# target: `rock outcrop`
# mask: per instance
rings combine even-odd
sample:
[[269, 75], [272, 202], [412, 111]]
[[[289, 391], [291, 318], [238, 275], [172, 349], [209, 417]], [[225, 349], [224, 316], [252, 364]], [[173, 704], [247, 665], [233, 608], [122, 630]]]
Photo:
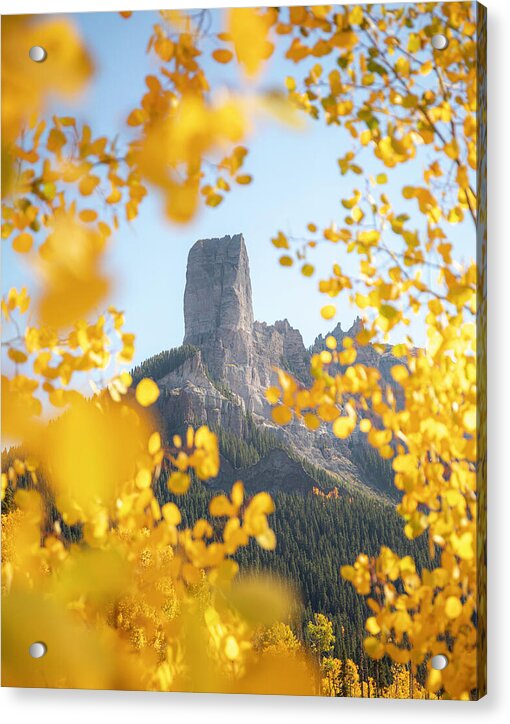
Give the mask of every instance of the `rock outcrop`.
[[229, 491], [235, 481], [241, 478], [248, 493], [252, 494], [263, 491], [271, 492], [282, 490], [297, 492], [303, 494], [312, 493], [317, 484], [313, 478], [304, 470], [303, 466], [299, 461], [294, 459], [283, 449], [277, 448], [270, 451], [255, 464], [245, 468], [241, 471], [233, 467], [228, 460], [222, 459], [220, 474], [214, 485]]
[[[392, 346], [388, 344], [386, 350], [382, 354], [378, 352], [370, 344], [357, 348], [357, 362], [378, 369], [383, 379], [397, 391], [397, 388], [390, 372], [392, 366], [402, 362], [392, 354]], [[341, 349], [344, 338], [349, 338], [354, 339], [362, 328], [362, 319], [358, 316], [347, 331], [343, 331], [339, 322], [332, 331], [327, 336], [331, 335], [337, 340], [338, 348]], [[319, 352], [325, 348], [325, 336], [319, 335], [315, 340], [311, 348], [312, 353]]]
[[185, 343], [198, 347], [212, 379], [227, 385], [231, 391], [241, 397], [247, 412], [267, 416], [269, 408], [263, 391], [274, 382], [273, 366], [287, 365], [301, 376], [308, 375], [307, 353], [300, 332], [292, 328], [287, 320], [278, 321], [273, 325], [254, 321], [248, 254], [242, 235], [197, 241], [189, 252], [184, 299]]
[[219, 239], [210, 239], [197, 241], [189, 252], [184, 299], [185, 343], [199, 348], [212, 376], [216, 379], [221, 379], [231, 364], [243, 369], [231, 370], [230, 375], [233, 379], [243, 376], [244, 370], [250, 363], [250, 354], [253, 319], [252, 294], [247, 250], [242, 235]]
[[[228, 486], [230, 479], [242, 478], [251, 490], [264, 489], [290, 489], [304, 492], [313, 490], [317, 483], [298, 461], [302, 460], [331, 475], [327, 483], [372, 485], [353, 460], [350, 442], [336, 439], [328, 427], [312, 433], [297, 420], [282, 428], [271, 421], [271, 409], [265, 398], [265, 390], [276, 382], [275, 367], [285, 368], [304, 383], [308, 382], [311, 353], [324, 349], [324, 337], [318, 336], [310, 351], [306, 349], [300, 332], [284, 320], [269, 324], [254, 320], [248, 253], [242, 234], [197, 241], [189, 251], [184, 299], [185, 344], [195, 346], [197, 353], [157, 382], [165, 393], [160, 400], [160, 411], [165, 419], [178, 427], [187, 422], [203, 422], [244, 439], [250, 424], [272, 434], [282, 449], [272, 449], [256, 464], [237, 471], [225, 460], [218, 484]], [[389, 378], [389, 361], [370, 347], [363, 347], [361, 361], [380, 368], [383, 375]], [[361, 324], [359, 317], [345, 333], [339, 323], [331, 333], [341, 344], [344, 336], [356, 336]], [[357, 446], [361, 438], [355, 435]]]

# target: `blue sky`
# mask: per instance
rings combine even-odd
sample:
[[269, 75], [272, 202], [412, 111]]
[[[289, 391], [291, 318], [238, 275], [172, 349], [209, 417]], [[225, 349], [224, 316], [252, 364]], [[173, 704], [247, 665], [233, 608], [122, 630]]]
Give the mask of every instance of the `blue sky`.
[[[126, 312], [126, 329], [137, 334], [135, 363], [166, 348], [180, 345], [183, 335], [183, 316], [182, 309], [187, 253], [197, 239], [243, 232], [247, 244], [250, 260], [255, 318], [269, 323], [286, 317], [303, 335], [305, 344], [311, 344], [318, 333], [330, 330], [338, 320], [347, 329], [356, 314], [342, 295], [337, 299], [338, 317], [332, 322], [322, 321], [318, 310], [328, 300], [316, 290], [321, 269], [325, 274], [335, 260], [346, 270], [350, 267], [339, 247], [328, 244], [312, 253], [318, 272], [311, 280], [303, 278], [297, 269], [284, 269], [278, 263], [279, 252], [269, 242], [278, 230], [298, 236], [302, 235], [308, 222], [315, 221], [321, 228], [336, 219], [341, 225], [345, 214], [339, 199], [351, 196], [353, 187], [363, 188], [364, 180], [353, 175], [341, 176], [336, 162], [352, 145], [344, 128], [327, 127], [321, 122], [309, 122], [304, 130], [295, 130], [272, 121], [259, 123], [247, 144], [250, 150], [245, 169], [255, 177], [252, 185], [235, 188], [217, 209], [205, 208], [191, 224], [182, 227], [169, 223], [157, 192], [151, 193], [142, 205], [140, 217], [132, 225], [122, 224], [107, 262], [118, 281], [111, 301]], [[132, 108], [137, 106], [145, 88], [144, 77], [157, 68], [154, 59], [146, 54], [147, 41], [158, 15], [154, 12], [139, 12], [126, 22], [117, 13], [79, 13], [73, 17], [89, 48], [96, 66], [94, 78], [77, 106], [71, 109], [61, 104], [49, 109], [59, 113], [71, 110], [91, 126], [94, 135], [126, 133], [125, 119]], [[362, 163], [368, 173], [388, 172], [390, 183], [384, 188], [394, 200], [399, 200], [402, 186], [420, 177], [426, 158], [418, 154], [417, 160], [400, 168], [385, 170], [368, 151]], [[297, 66], [277, 56], [266, 70], [262, 82], [267, 87], [282, 87], [284, 76], [295, 72]], [[3, 287], [26, 283], [12, 254], [7, 251], [4, 255]], [[238, 72], [210, 63], [210, 72], [230, 85], [238, 85], [242, 80]], [[472, 227], [461, 224], [453, 229], [451, 239], [460, 243], [468, 231], [474, 241]], [[424, 342], [417, 324], [412, 331], [417, 342]], [[218, 28], [222, 17], [213, 10], [215, 23]]]

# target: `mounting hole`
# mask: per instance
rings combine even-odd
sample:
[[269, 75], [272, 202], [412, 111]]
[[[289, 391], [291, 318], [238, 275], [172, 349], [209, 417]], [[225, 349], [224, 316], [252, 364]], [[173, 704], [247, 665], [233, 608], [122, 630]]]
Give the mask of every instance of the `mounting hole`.
[[431, 42], [434, 49], [439, 50], [443, 50], [447, 48], [449, 43], [448, 38], [443, 34], [437, 34], [432, 37]]
[[29, 653], [32, 658], [37, 659], [41, 658], [45, 655], [47, 651], [47, 647], [45, 643], [41, 642], [35, 642], [30, 645], [29, 649]]
[[440, 671], [445, 669], [448, 664], [448, 659], [445, 655], [441, 654], [437, 654], [432, 657], [431, 662], [431, 667], [436, 670]]
[[32, 46], [29, 51], [29, 56], [31, 60], [35, 62], [40, 63], [45, 61], [47, 57], [47, 51], [41, 46]]

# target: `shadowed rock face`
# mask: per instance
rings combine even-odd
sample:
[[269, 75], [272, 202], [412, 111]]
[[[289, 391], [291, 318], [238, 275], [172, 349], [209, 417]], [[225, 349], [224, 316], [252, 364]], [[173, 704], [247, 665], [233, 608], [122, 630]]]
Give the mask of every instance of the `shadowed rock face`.
[[214, 486], [230, 490], [234, 482], [241, 477], [246, 490], [250, 495], [262, 491], [273, 492], [279, 490], [298, 492], [304, 495], [313, 491], [317, 484], [310, 475], [306, 473], [301, 463], [293, 459], [283, 449], [272, 449], [257, 463], [242, 470], [242, 476], [239, 470], [235, 470], [227, 460], [222, 459], [221, 464], [220, 475]]
[[[316, 432], [309, 431], [300, 420], [281, 428], [271, 421], [271, 409], [265, 398], [265, 390], [276, 382], [275, 366], [287, 369], [299, 380], [308, 382], [311, 353], [324, 349], [324, 339], [319, 335], [310, 351], [305, 348], [301, 334], [285, 320], [269, 324], [254, 320], [248, 255], [243, 235], [237, 235], [196, 241], [189, 253], [184, 297], [185, 343], [198, 348], [196, 355], [158, 382], [165, 391], [162, 413], [171, 423], [200, 421], [242, 437], [246, 430], [246, 412], [250, 414], [257, 425], [274, 433], [292, 454], [292, 460], [282, 451], [272, 451], [256, 465], [243, 471], [230, 471], [229, 477], [244, 477], [253, 490], [257, 489], [259, 476], [266, 489], [283, 488], [304, 492], [312, 489], [314, 482], [297, 460], [302, 459], [339, 477], [339, 482], [372, 484], [353, 461], [349, 443], [335, 438], [330, 429], [323, 428]], [[389, 373], [393, 359], [390, 349], [383, 357], [369, 346], [360, 350], [363, 357], [360, 361], [380, 368], [383, 375], [391, 380]], [[332, 332], [340, 344], [345, 336], [356, 336], [362, 320], [357, 319], [346, 333], [339, 324]], [[364, 436], [354, 433], [354, 444], [364, 444]], [[224, 467], [226, 473], [229, 469], [228, 462]]]

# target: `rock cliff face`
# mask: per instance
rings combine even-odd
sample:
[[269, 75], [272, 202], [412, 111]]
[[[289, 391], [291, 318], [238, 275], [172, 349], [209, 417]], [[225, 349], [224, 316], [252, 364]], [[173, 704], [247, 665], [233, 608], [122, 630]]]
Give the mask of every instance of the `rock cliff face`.
[[242, 380], [245, 370], [250, 364], [251, 340], [253, 324], [252, 294], [247, 251], [242, 235], [197, 241], [189, 253], [184, 299], [185, 343], [199, 348], [212, 376], [216, 379], [223, 379], [226, 370], [234, 364], [237, 369], [230, 369], [230, 376], [233, 382]]
[[260, 415], [267, 415], [269, 407], [265, 400], [264, 391], [274, 380], [273, 365], [289, 364], [303, 375], [307, 374], [306, 350], [300, 332], [292, 328], [286, 319], [271, 325], [254, 321], [248, 254], [241, 234], [217, 239], [210, 239], [197, 241], [189, 252], [184, 300], [185, 342], [199, 348], [213, 380], [226, 384], [231, 391], [242, 398], [246, 411]]
[[[301, 334], [285, 320], [269, 324], [254, 320], [248, 255], [242, 234], [197, 241], [189, 252], [184, 296], [185, 344], [196, 347], [196, 354], [157, 382], [164, 391], [160, 405], [162, 415], [173, 425], [202, 422], [244, 440], [253, 425], [278, 441], [278, 448], [267, 451], [256, 464], [237, 470], [225, 459], [218, 483], [226, 486], [241, 476], [251, 490], [283, 488], [304, 492], [312, 489], [317, 483], [303, 467], [300, 460], [330, 474], [329, 483], [340, 486], [359, 485], [378, 486], [355, 464], [352, 446], [361, 443], [357, 435], [349, 442], [339, 440], [327, 429], [311, 432], [298, 420], [283, 428], [273, 424], [264, 391], [275, 382], [274, 366], [285, 368], [304, 383], [308, 381], [311, 352], [324, 349], [324, 339], [319, 335], [310, 351], [305, 348]], [[379, 367], [386, 378], [390, 364], [372, 348], [365, 348], [363, 361]], [[339, 324], [331, 333], [340, 343], [345, 335], [355, 335], [361, 322], [358, 318], [346, 333]]]
[[[391, 367], [396, 364], [401, 364], [401, 361], [392, 354], [390, 345], [387, 345], [386, 351], [381, 354], [376, 351], [372, 346], [368, 345], [358, 348], [357, 362], [368, 366], [377, 368], [380, 372], [384, 380], [393, 387], [396, 387], [390, 373]], [[361, 329], [362, 321], [360, 317], [356, 317], [352, 325], [347, 331], [343, 331], [340, 322], [329, 334], [337, 339], [338, 347], [341, 348], [343, 339], [346, 337], [354, 338]], [[311, 351], [313, 353], [319, 352], [325, 348], [325, 336], [319, 335], [312, 346]]]
[[220, 475], [215, 485], [230, 490], [233, 483], [241, 477], [248, 493], [252, 494], [263, 491], [271, 492], [281, 490], [296, 492], [303, 494], [311, 493], [317, 485], [316, 481], [307, 473], [300, 462], [292, 458], [285, 450], [276, 448], [270, 451], [255, 464], [244, 468], [241, 475], [239, 470], [234, 468], [228, 460], [222, 457]]

